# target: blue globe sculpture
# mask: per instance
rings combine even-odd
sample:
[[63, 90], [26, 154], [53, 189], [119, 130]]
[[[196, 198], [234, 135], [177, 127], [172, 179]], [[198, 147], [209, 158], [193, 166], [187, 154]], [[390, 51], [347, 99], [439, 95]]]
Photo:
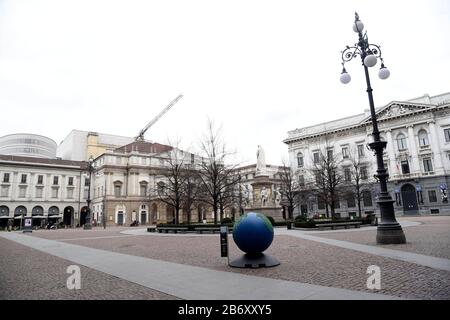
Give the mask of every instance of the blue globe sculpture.
[[256, 255], [260, 254], [269, 247], [273, 240], [274, 234], [273, 227], [269, 219], [264, 214], [253, 212], [249, 212], [236, 221], [233, 227], [233, 238], [238, 248], [250, 255]]

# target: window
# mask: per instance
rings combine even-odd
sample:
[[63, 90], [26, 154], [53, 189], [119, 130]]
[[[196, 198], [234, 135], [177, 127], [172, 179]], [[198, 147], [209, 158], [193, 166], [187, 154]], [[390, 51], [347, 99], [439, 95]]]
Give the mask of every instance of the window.
[[429, 201], [430, 203], [437, 202], [437, 195], [435, 190], [428, 190], [428, 195]]
[[418, 132], [419, 146], [424, 147], [429, 145], [429, 141], [427, 132], [423, 129]]
[[60, 189], [56, 188], [52, 188], [52, 198], [58, 198], [58, 190]]
[[147, 196], [147, 183], [141, 183], [140, 186], [140, 196], [144, 197]]
[[26, 174], [22, 174], [21, 177], [21, 183], [25, 184], [26, 182], [27, 184], [27, 175]]
[[1, 197], [8, 197], [9, 193], [9, 186], [2, 186], [1, 189]]
[[325, 209], [325, 203], [321, 197], [318, 197], [317, 202], [318, 200], [318, 209]]
[[299, 175], [299, 186], [303, 186], [301, 187], [305, 186], [305, 180], [303, 175]]
[[327, 150], [327, 159], [328, 161], [332, 161], [333, 159], [333, 150]]
[[406, 138], [404, 134], [400, 133], [397, 137], [397, 141], [398, 149], [399, 151], [408, 149], [407, 148], [407, 142]]
[[362, 144], [361, 144], [357, 145], [358, 158], [359, 157], [364, 157], [365, 155], [364, 149], [364, 145]]
[[348, 168], [344, 168], [344, 179], [346, 182], [350, 182], [351, 180], [351, 172], [350, 168], [346, 167]]
[[43, 184], [43, 175], [38, 175], [37, 185], [38, 184]]
[[313, 154], [313, 158], [314, 164], [318, 164], [319, 162], [319, 152], [314, 152]]
[[42, 198], [43, 196], [43, 188], [41, 187], [37, 187], [36, 190], [35, 197], [38, 198]]
[[68, 180], [68, 184], [69, 186], [73, 186], [74, 178], [73, 177], [69, 177]]
[[343, 159], [347, 159], [349, 158], [348, 147], [343, 147], [342, 150], [342, 155]]
[[445, 140], [446, 142], [450, 142], [450, 128], [448, 129], [444, 129]]
[[409, 174], [410, 172], [409, 164], [407, 160], [403, 160], [405, 161], [401, 161], [401, 166], [403, 175], [404, 174]]
[[24, 186], [20, 187], [19, 188], [19, 198], [25, 198], [26, 196], [26, 187], [22, 187]]
[[361, 166], [360, 169], [360, 177], [363, 181], [364, 180], [368, 179], [367, 172], [367, 167], [363, 166]]
[[122, 185], [119, 183], [118, 183], [114, 185], [114, 191], [115, 197], [120, 197], [121, 195], [121, 189]]
[[73, 199], [73, 194], [74, 194], [73, 190], [74, 192], [73, 188], [68, 188], [67, 191], [67, 198], [69, 199]]
[[347, 207], [349, 208], [353, 208], [356, 207], [355, 197], [353, 193], [349, 193], [347, 194], [346, 195], [346, 199], [345, 199], [347, 203]]
[[90, 179], [89, 178], [85, 178], [85, 181], [84, 186], [87, 187], [88, 187], [90, 183]]
[[317, 171], [314, 173], [315, 177], [316, 184], [320, 184], [322, 179], [321, 178], [321, 173]]
[[4, 173], [3, 178], [3, 182], [5, 183], [9, 183], [10, 179], [10, 173]]
[[372, 205], [372, 196], [370, 191], [368, 190], [366, 190], [362, 192], [363, 199], [363, 203], [365, 207], [371, 207]]
[[194, 154], [191, 154], [191, 164], [194, 164], [195, 160], [195, 158]]
[[59, 183], [59, 177], [58, 176], [54, 176], [53, 179], [53, 185], [58, 185]]
[[423, 158], [423, 163], [424, 171], [427, 172], [432, 172], [433, 170], [431, 158], [425, 158], [424, 160]]
[[303, 159], [303, 155], [300, 151], [297, 155], [297, 163], [298, 167], [303, 167], [304, 163]]

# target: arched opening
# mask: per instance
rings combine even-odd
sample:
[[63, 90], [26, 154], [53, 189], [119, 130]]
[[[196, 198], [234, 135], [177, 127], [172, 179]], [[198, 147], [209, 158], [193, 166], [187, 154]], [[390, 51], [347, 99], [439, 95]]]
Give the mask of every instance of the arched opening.
[[403, 205], [404, 214], [407, 215], [415, 215], [419, 213], [418, 210], [418, 204], [415, 187], [410, 184], [406, 184], [402, 186], [401, 190], [401, 194]]
[[23, 218], [26, 216], [27, 212], [27, 211], [26, 207], [22, 206], [17, 206], [14, 212], [14, 226], [21, 226], [23, 221]]
[[60, 212], [59, 208], [55, 206], [51, 206], [48, 211], [48, 222], [51, 224], [56, 224], [59, 222], [60, 218]]
[[153, 223], [153, 224], [157, 223], [158, 216], [157, 215], [157, 204], [155, 203], [153, 203], [151, 207], [151, 223]]
[[43, 207], [39, 206], [36, 206], [32, 208], [32, 212], [33, 226], [40, 226], [42, 229], [45, 225], [45, 219]]
[[429, 145], [429, 143], [428, 134], [426, 130], [422, 129], [418, 132], [419, 145], [420, 147], [424, 147]]
[[80, 211], [80, 218], [79, 225], [80, 227], [84, 225], [86, 222], [87, 215], [88, 211], [88, 207], [87, 206], [83, 206]]
[[9, 209], [7, 206], [3, 205], [1, 206], [0, 207], [0, 227], [2, 228], [6, 228], [8, 224], [9, 216]]
[[147, 224], [148, 220], [148, 212], [147, 205], [143, 204], [140, 207], [140, 212], [139, 221], [141, 225], [143, 225]]
[[169, 223], [175, 223], [175, 212], [174, 207], [170, 205], [166, 205], [166, 222]]
[[65, 226], [71, 226], [72, 224], [72, 219], [74, 211], [73, 207], [69, 206], [64, 209], [63, 218], [63, 222]]

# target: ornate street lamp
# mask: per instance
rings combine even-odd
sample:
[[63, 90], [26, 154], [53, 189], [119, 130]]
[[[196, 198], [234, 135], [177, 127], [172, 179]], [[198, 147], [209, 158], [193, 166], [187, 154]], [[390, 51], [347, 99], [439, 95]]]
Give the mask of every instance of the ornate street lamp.
[[383, 159], [383, 150], [386, 146], [387, 142], [381, 141], [376, 116], [368, 68], [376, 65], [379, 58], [382, 64], [377, 76], [383, 80], [388, 78], [390, 74], [389, 70], [385, 66], [381, 53], [380, 46], [368, 42], [367, 32], [363, 32], [364, 26], [355, 12], [355, 21], [353, 25], [353, 31], [358, 33], [359, 41], [352, 47], [346, 46], [346, 48], [342, 53], [342, 63], [343, 69], [339, 80], [344, 84], [350, 83], [351, 78], [344, 67], [345, 63], [359, 56], [361, 58], [364, 69], [367, 86], [367, 90], [369, 101], [373, 130], [372, 135], [374, 140], [368, 146], [375, 152], [377, 163], [377, 172], [374, 177], [379, 181], [380, 187], [380, 193], [377, 202], [380, 208], [381, 219], [378, 224], [376, 241], [380, 244], [398, 244], [407, 242], [405, 236], [400, 224], [396, 221], [393, 203], [394, 202], [387, 189], [387, 181], [389, 176], [384, 166]]
[[92, 229], [91, 220], [91, 210], [90, 205], [91, 201], [90, 197], [91, 187], [91, 178], [93, 170], [94, 170], [93, 163], [94, 160], [92, 156], [89, 159], [88, 165], [89, 177], [89, 185], [88, 189], [87, 206], [86, 221], [84, 225], [84, 229], [87, 230], [88, 230]]

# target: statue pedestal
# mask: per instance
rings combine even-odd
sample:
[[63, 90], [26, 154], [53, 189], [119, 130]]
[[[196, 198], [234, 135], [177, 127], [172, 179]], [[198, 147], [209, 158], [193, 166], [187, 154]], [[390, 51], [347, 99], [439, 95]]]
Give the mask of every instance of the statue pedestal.
[[273, 218], [275, 222], [280, 222], [285, 221], [282, 214], [282, 207], [270, 206], [266, 207], [256, 206], [252, 206], [254, 207], [245, 208], [244, 211], [246, 213], [251, 212], [255, 212], [263, 214], [268, 217], [269, 215]]
[[[284, 221], [282, 213], [282, 207], [278, 205], [274, 202], [272, 191], [273, 183], [270, 179], [268, 175], [256, 175], [253, 182], [251, 183], [253, 190], [253, 202], [252, 206], [245, 208], [245, 213], [253, 211], [261, 213], [267, 216], [271, 216], [276, 222], [280, 221]], [[263, 205], [261, 193], [264, 189], [267, 195], [267, 199]]]

